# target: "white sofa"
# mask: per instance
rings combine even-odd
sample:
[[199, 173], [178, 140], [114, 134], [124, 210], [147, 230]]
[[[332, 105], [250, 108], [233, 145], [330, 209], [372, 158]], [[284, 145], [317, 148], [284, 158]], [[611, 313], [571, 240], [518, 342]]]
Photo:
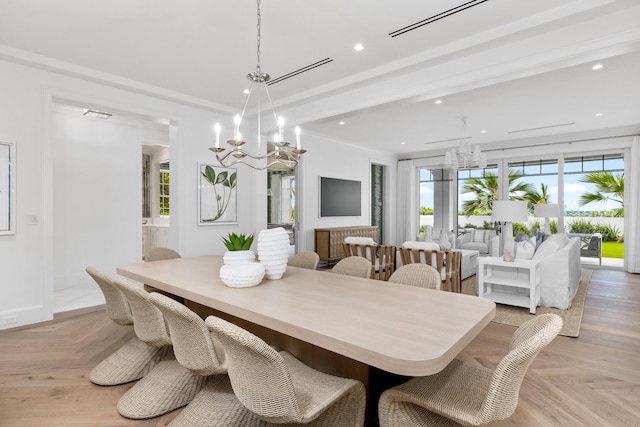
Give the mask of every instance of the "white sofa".
[[[532, 259], [540, 261], [541, 283], [541, 293], [540, 306], [564, 309], [569, 309], [576, 293], [581, 276], [580, 247], [580, 238], [576, 237], [570, 238], [565, 234], [560, 233], [549, 236], [534, 252]], [[518, 252], [516, 249], [516, 257]]]
[[499, 256], [499, 238], [493, 230], [471, 229], [473, 230], [458, 237], [456, 244], [456, 249], [473, 250], [478, 250], [481, 256], [490, 256], [495, 257]]

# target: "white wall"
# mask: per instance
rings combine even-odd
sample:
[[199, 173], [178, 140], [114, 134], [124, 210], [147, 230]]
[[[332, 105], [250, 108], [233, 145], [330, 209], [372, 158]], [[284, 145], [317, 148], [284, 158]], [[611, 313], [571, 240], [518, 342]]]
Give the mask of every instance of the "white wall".
[[[169, 133], [172, 167], [172, 191], [171, 246], [186, 256], [224, 252], [220, 238], [229, 231], [254, 230], [266, 221], [265, 204], [262, 190], [256, 197], [256, 187], [266, 188], [264, 175], [243, 167], [238, 168], [238, 224], [226, 226], [198, 226], [196, 218], [198, 162], [214, 162], [213, 154], [209, 150], [213, 122], [231, 123], [231, 117], [209, 111], [0, 60], [0, 139], [16, 142], [16, 235], [0, 236], [0, 329], [52, 319], [54, 281], [82, 280], [85, 264], [94, 265], [113, 275], [118, 264], [137, 262], [138, 243], [131, 238], [140, 224], [139, 209], [132, 200], [136, 185], [127, 183], [140, 167], [132, 154], [140, 151], [140, 134], [124, 139], [121, 131], [107, 127], [86, 138], [76, 129], [55, 119], [53, 109], [54, 99], [72, 100], [113, 110], [166, 119], [172, 123]], [[102, 207], [95, 193], [108, 193], [110, 206]], [[90, 171], [86, 170], [87, 161], [93, 153], [100, 159]], [[95, 181], [77, 182], [78, 177], [90, 172]], [[27, 224], [27, 215], [36, 215], [39, 221], [34, 225]], [[97, 144], [90, 150], [78, 149], [83, 142]], [[73, 207], [63, 202], [76, 198], [78, 202]], [[92, 211], [97, 221], [91, 227], [93, 219], [84, 216]], [[112, 184], [114, 170], [117, 192]], [[109, 212], [96, 212], [104, 207]], [[91, 245], [79, 243], [91, 240]], [[64, 146], [58, 144], [62, 138]]]
[[108, 120], [84, 117], [80, 111], [59, 107], [53, 110], [52, 118], [53, 200], [53, 241], [54, 291], [78, 285], [96, 287], [84, 270], [89, 265], [105, 270], [132, 260], [141, 259], [139, 226], [141, 221], [141, 138], [169, 144], [169, 125], [147, 125], [114, 117]]
[[[302, 192], [298, 196], [302, 205], [302, 212], [295, 212], [301, 219], [301, 229], [298, 235], [298, 251], [314, 250], [314, 228], [367, 225], [371, 223], [370, 191], [371, 185], [371, 164], [379, 164], [385, 166], [385, 235], [383, 241], [387, 244], [395, 244], [395, 225], [396, 181], [397, 159], [393, 156], [375, 151], [366, 151], [339, 141], [331, 140], [314, 135], [304, 135], [304, 148], [308, 150], [299, 166], [298, 185], [302, 185]], [[339, 217], [321, 218], [319, 214], [319, 176], [362, 181], [362, 204], [361, 209], [362, 215], [358, 217]]]

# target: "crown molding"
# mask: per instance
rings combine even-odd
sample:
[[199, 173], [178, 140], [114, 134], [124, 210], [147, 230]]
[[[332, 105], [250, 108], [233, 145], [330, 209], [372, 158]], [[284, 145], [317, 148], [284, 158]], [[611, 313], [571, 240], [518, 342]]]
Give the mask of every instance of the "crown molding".
[[79, 79], [141, 94], [184, 105], [203, 109], [218, 113], [233, 115], [237, 111], [234, 108], [177, 92], [165, 89], [138, 81], [124, 78], [111, 74], [41, 55], [0, 44], [0, 59], [22, 65]]

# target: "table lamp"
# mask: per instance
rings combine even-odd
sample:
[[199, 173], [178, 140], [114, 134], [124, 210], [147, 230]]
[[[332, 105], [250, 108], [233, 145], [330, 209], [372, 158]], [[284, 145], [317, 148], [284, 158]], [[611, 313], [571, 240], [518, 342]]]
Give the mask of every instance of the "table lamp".
[[510, 201], [494, 201], [493, 204], [491, 220], [501, 224], [503, 260], [508, 261], [514, 261], [515, 257], [515, 251], [513, 237], [513, 233], [512, 222], [528, 222], [527, 211], [527, 206], [525, 201]]
[[550, 224], [550, 217], [559, 218], [560, 214], [559, 204], [536, 204], [534, 211], [534, 217], [545, 218], [544, 233], [548, 235], [552, 234], [551, 233]]

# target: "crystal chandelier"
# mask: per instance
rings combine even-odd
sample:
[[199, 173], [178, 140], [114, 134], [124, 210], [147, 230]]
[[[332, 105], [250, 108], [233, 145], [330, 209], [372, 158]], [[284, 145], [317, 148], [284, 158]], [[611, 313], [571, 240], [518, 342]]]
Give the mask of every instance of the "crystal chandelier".
[[445, 168], [453, 170], [465, 169], [486, 168], [486, 155], [481, 152], [480, 148], [477, 144], [472, 148], [469, 142], [465, 140], [466, 138], [466, 119], [462, 119], [463, 135], [458, 150], [453, 148], [445, 154], [445, 159], [444, 164]]
[[[220, 147], [220, 137], [221, 127], [219, 123], [214, 124], [215, 140], [215, 146], [209, 149], [216, 153], [216, 157], [220, 165], [224, 167], [230, 167], [236, 164], [241, 163], [258, 170], [263, 170], [270, 167], [283, 166], [292, 170], [297, 166], [300, 156], [307, 151], [302, 149], [300, 143], [300, 136], [301, 132], [299, 127], [295, 127], [296, 147], [292, 147], [284, 138], [284, 118], [277, 115], [268, 90], [267, 83], [270, 79], [270, 75], [262, 72], [260, 67], [261, 19], [260, 0], [257, 0], [257, 62], [255, 72], [248, 73], [246, 77], [252, 81], [241, 114], [234, 116], [234, 129], [233, 138], [226, 142], [231, 146], [226, 149]], [[274, 118], [278, 127], [278, 131], [273, 137], [273, 141], [268, 141], [267, 154], [251, 154], [242, 147], [245, 143], [240, 132], [240, 126], [255, 85], [264, 89]], [[261, 127], [261, 115], [260, 102], [258, 101], [257, 125], [258, 145], [260, 147]], [[247, 158], [253, 159], [255, 162], [246, 162]], [[266, 159], [266, 165], [261, 161]]]

